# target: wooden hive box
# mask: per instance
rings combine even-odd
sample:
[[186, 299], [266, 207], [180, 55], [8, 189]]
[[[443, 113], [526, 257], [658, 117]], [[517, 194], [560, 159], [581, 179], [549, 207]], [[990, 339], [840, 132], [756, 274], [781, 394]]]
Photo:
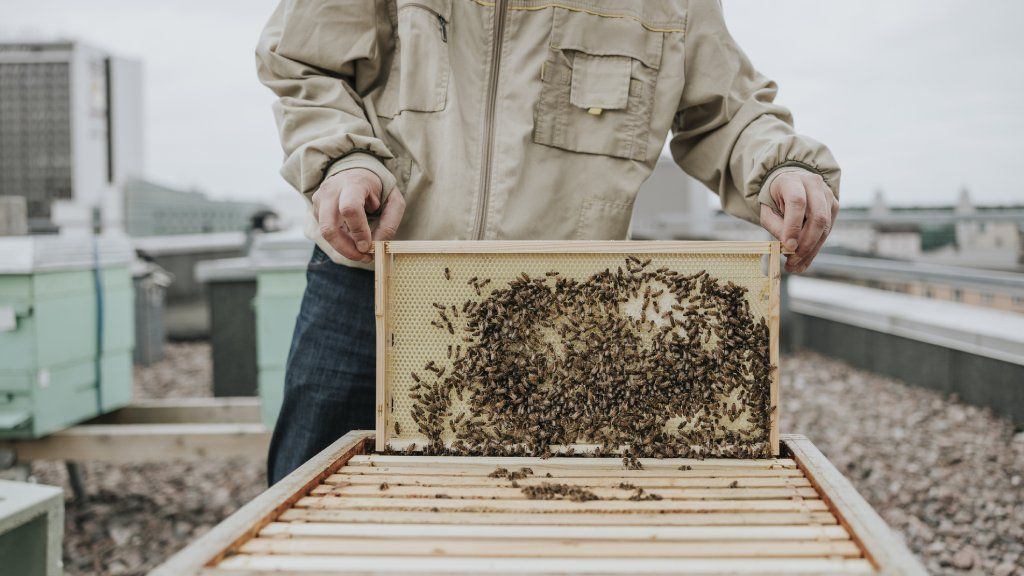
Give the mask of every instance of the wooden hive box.
[[[752, 460], [724, 459], [642, 459], [642, 470], [625, 470], [619, 458], [522, 458], [372, 455], [373, 431], [351, 432], [152, 572], [157, 576], [232, 576], [272, 574], [926, 574], [922, 566], [833, 465], [802, 435], [782, 435], [779, 458]], [[528, 466], [534, 472], [516, 482], [523, 487], [548, 482], [586, 487], [602, 499], [584, 502], [527, 499], [508, 479], [489, 476], [499, 466], [515, 471]], [[617, 488], [623, 481], [663, 497], [659, 500], [628, 500], [631, 490]]]
[[[805, 437], [778, 435], [778, 282], [780, 253], [778, 243], [566, 243], [560, 242], [440, 243], [402, 242], [376, 246], [378, 345], [377, 430], [348, 434], [156, 570], [157, 575], [301, 574], [305, 573], [420, 574], [924, 574], [923, 568], [846, 480]], [[642, 269], [649, 265], [687, 276], [702, 272], [722, 283], [733, 283], [745, 309], [765, 327], [771, 368], [746, 376], [764, 392], [757, 397], [767, 415], [754, 426], [762, 457], [641, 458], [625, 462], [620, 456], [559, 456], [559, 452], [596, 450], [595, 445], [576, 441], [544, 448], [543, 456], [430, 454], [429, 428], [412, 416], [417, 379], [408, 376], [433, 359], [438, 372], [466, 369], [447, 348], [465, 337], [467, 346], [480, 343], [462, 303], [488, 298], [491, 292], [528, 284], [537, 294], [548, 295], [557, 277], [582, 284], [596, 274], [653, 277]], [[466, 405], [453, 402], [447, 413], [445, 434], [434, 438], [434, 452], [448, 452], [459, 445], [454, 421]], [[642, 315], [650, 304], [645, 284], [633, 282], [633, 293], [610, 307], [626, 307]], [[711, 423], [724, 429], [749, 419], [734, 415]], [[656, 424], [671, 432], [678, 429], [669, 418]], [[503, 379], [483, 377], [485, 385], [503, 386]], [[718, 335], [693, 343], [712, 347]], [[637, 259], [622, 272], [615, 272], [630, 256]], [[631, 301], [644, 293], [639, 310]], [[499, 428], [503, 422], [492, 420], [485, 425]], [[444, 318], [431, 310], [449, 310]]]

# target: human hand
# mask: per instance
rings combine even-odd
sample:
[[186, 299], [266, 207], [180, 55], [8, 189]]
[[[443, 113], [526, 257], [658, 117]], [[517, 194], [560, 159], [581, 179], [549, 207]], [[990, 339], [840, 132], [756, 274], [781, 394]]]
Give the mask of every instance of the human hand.
[[796, 252], [786, 258], [785, 268], [787, 272], [800, 273], [806, 270], [820, 250], [831, 231], [839, 209], [838, 201], [820, 175], [800, 170], [779, 174], [771, 183], [769, 193], [782, 214], [778, 214], [769, 206], [762, 204], [760, 208], [760, 224], [781, 242], [784, 248]]
[[[405, 203], [403, 195], [396, 189], [389, 194], [385, 203], [381, 207], [382, 184], [380, 178], [371, 171], [364, 168], [351, 168], [337, 173], [324, 180], [311, 198], [320, 233], [329, 244], [349, 260], [368, 262], [372, 259], [368, 254], [372, 241], [394, 238], [404, 213]], [[372, 234], [367, 216], [380, 212], [378, 225]]]

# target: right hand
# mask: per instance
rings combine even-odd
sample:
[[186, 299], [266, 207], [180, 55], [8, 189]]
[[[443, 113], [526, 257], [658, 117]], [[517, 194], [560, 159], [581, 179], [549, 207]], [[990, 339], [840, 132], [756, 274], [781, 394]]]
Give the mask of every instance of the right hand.
[[[364, 168], [351, 168], [337, 173], [323, 181], [311, 198], [320, 233], [330, 245], [348, 259], [356, 261], [369, 262], [373, 259], [369, 254], [372, 241], [392, 239], [395, 235], [405, 210], [404, 197], [398, 189], [392, 190], [382, 208], [381, 204], [382, 184], [380, 178], [371, 171]], [[368, 215], [380, 212], [378, 225], [372, 233], [369, 224]]]

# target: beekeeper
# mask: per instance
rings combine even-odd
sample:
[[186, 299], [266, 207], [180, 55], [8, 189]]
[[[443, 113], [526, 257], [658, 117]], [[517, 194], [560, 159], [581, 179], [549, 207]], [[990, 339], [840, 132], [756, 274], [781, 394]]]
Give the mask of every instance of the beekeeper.
[[796, 253], [784, 265], [791, 273], [805, 270], [826, 240], [838, 210], [839, 167], [826, 146], [793, 131], [791, 112], [773, 102], [778, 87], [755, 70], [726, 28], [720, 4], [714, 0], [413, 0], [282, 0], [261, 35], [256, 52], [259, 79], [279, 97], [273, 108], [284, 152], [283, 177], [310, 202], [307, 233], [317, 244], [308, 266], [307, 285], [290, 348], [283, 402], [269, 454], [269, 479], [273, 484], [349, 430], [374, 428], [375, 354], [370, 240], [625, 239], [637, 190], [653, 170], [667, 136], [673, 157], [685, 172], [718, 193], [725, 212], [762, 226]]

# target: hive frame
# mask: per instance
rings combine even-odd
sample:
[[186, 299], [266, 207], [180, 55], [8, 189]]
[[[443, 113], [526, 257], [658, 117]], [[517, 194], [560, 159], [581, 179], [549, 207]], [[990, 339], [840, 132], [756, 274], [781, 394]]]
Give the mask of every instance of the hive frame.
[[779, 431], [779, 315], [781, 263], [781, 244], [775, 241], [485, 241], [378, 241], [373, 244], [375, 271], [376, 365], [375, 441], [377, 450], [382, 451], [387, 447], [391, 428], [387, 407], [392, 401], [388, 357], [392, 341], [388, 305], [388, 287], [395, 255], [406, 254], [692, 254], [754, 255], [767, 257], [767, 274], [769, 286], [767, 322], [770, 336], [769, 353], [772, 366], [770, 388], [770, 424], [769, 439], [772, 455], [778, 456], [780, 452]]

